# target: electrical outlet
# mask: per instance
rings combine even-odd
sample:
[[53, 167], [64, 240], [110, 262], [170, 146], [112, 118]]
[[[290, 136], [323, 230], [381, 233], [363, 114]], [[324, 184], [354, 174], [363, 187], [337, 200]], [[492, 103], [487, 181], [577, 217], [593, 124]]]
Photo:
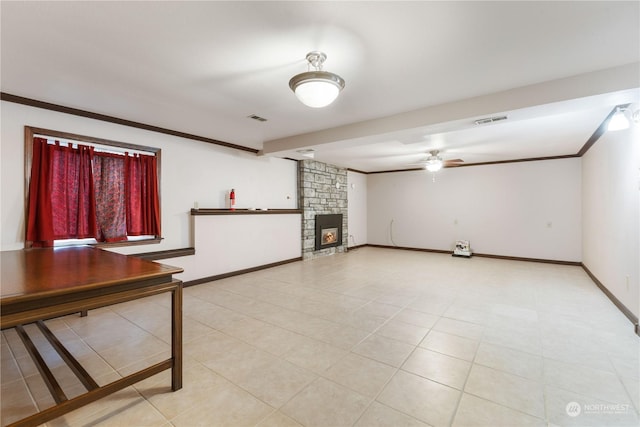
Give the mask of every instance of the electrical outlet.
[[198, 209], [199, 208], [199, 204], [198, 201], [194, 201], [194, 209]]

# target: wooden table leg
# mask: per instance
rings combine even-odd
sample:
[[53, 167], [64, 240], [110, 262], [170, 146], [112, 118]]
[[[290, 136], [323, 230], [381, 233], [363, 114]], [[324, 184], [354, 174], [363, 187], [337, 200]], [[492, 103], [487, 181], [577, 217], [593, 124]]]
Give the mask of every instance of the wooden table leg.
[[172, 293], [172, 358], [173, 362], [172, 371], [172, 390], [175, 391], [182, 388], [182, 283], [179, 283], [175, 290]]

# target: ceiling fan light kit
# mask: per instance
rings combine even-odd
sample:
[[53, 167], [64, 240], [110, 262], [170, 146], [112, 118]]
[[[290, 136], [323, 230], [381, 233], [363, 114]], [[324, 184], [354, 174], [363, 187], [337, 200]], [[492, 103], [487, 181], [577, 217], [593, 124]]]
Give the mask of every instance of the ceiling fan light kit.
[[438, 171], [443, 168], [443, 163], [442, 158], [438, 156], [439, 150], [433, 150], [429, 152], [430, 156], [426, 159], [425, 164], [425, 168], [430, 172], [434, 173]]
[[442, 168], [443, 164], [442, 160], [436, 159], [432, 159], [434, 160], [427, 160], [425, 167], [428, 171], [432, 172], [436, 172], [440, 170]]
[[329, 105], [334, 102], [345, 85], [345, 80], [336, 74], [322, 70], [323, 64], [326, 59], [326, 55], [322, 52], [314, 51], [307, 54], [306, 58], [309, 63], [309, 71], [298, 74], [291, 78], [289, 82], [289, 86], [299, 100], [304, 104], [313, 108], [321, 108]]
[[435, 182], [435, 173], [439, 171], [444, 167], [453, 167], [460, 166], [465, 161], [459, 158], [443, 160], [439, 155], [440, 150], [433, 150], [429, 151], [429, 155], [426, 159], [420, 160], [417, 164], [433, 174], [433, 182]]

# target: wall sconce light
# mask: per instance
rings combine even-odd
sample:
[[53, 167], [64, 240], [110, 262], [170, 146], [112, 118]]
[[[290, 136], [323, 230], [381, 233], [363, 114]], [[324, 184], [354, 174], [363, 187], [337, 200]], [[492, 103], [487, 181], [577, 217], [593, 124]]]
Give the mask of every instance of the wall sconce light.
[[629, 119], [627, 118], [625, 113], [626, 109], [621, 108], [617, 107], [616, 111], [613, 115], [609, 120], [607, 127], [607, 131], [614, 131], [628, 129], [630, 125]]

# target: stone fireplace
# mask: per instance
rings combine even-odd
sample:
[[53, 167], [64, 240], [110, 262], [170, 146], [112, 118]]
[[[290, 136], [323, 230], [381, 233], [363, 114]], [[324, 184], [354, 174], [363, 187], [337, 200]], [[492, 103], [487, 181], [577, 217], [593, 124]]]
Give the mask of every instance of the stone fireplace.
[[[302, 253], [303, 259], [313, 258], [346, 251], [348, 239], [347, 220], [348, 211], [347, 198], [347, 170], [338, 167], [313, 160], [302, 160], [298, 162], [299, 172], [299, 206], [303, 210], [302, 223]], [[331, 221], [328, 225], [324, 223], [327, 219]]]

